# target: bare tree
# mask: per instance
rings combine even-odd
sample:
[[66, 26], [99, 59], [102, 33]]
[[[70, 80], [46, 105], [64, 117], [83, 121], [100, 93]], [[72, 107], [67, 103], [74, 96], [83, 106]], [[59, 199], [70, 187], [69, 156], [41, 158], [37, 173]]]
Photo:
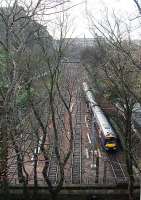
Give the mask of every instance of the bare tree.
[[[121, 117], [124, 123], [120, 122], [122, 133], [122, 138], [124, 138], [125, 150], [126, 163], [128, 175], [129, 176], [128, 183], [129, 195], [129, 199], [134, 199], [133, 193], [134, 187], [134, 176], [133, 165], [136, 165], [135, 162], [133, 150], [133, 139], [132, 118], [132, 114], [135, 103], [139, 101], [140, 97], [140, 91], [141, 90], [137, 89], [140, 83], [139, 81], [140, 77], [140, 69], [135, 68], [135, 59], [137, 62], [137, 48], [133, 41], [131, 40], [130, 35], [129, 29], [126, 29], [122, 32], [123, 28], [123, 24], [122, 20], [118, 19], [114, 13], [114, 24], [111, 23], [107, 14], [105, 18], [105, 23], [97, 23], [91, 18], [92, 25], [91, 27], [99, 47], [100, 44], [101, 53], [105, 52], [101, 62], [94, 60], [95, 66], [91, 65], [90, 70], [94, 71], [95, 77], [92, 77], [100, 80], [100, 84], [102, 87], [102, 91], [104, 91], [105, 97], [109, 100], [116, 106], [118, 105], [118, 108], [122, 113]], [[97, 56], [97, 49], [94, 48], [93, 51]], [[125, 30], [128, 36], [129, 37], [125, 38]], [[97, 37], [98, 32], [102, 37]]]
[[136, 5], [138, 9], [140, 14], [141, 14], [141, 6], [138, 0], [133, 0], [133, 1]]
[[[28, 120], [30, 123], [28, 130], [30, 133], [30, 138], [28, 138], [28, 144], [31, 140], [30, 146], [27, 150], [23, 149], [24, 157], [27, 161], [27, 153], [29, 156], [29, 162], [32, 158], [33, 166], [33, 174], [35, 190], [35, 195], [38, 188], [39, 181], [38, 180], [42, 178], [39, 172], [38, 167], [40, 167], [40, 160], [42, 160], [43, 169], [42, 172], [44, 180], [48, 184], [52, 199], [55, 199], [57, 195], [60, 191], [63, 185], [65, 176], [64, 173], [67, 162], [70, 157], [72, 151], [73, 137], [72, 112], [73, 83], [70, 81], [70, 77], [66, 78], [65, 68], [61, 61], [64, 55], [64, 52], [67, 47], [67, 45], [64, 38], [67, 33], [67, 28], [68, 22], [64, 12], [61, 12], [61, 18], [58, 24], [59, 28], [60, 37], [56, 44], [52, 45], [50, 49], [46, 48], [46, 46], [42, 38], [38, 38], [39, 46], [41, 50], [39, 60], [37, 60], [35, 64], [41, 66], [43, 70], [38, 72], [38, 75], [34, 77], [25, 77], [24, 84], [21, 89], [25, 88], [27, 98], [27, 118], [25, 124]], [[52, 183], [48, 175], [49, 167], [52, 158], [51, 156], [51, 152], [55, 152], [56, 159], [56, 163], [59, 172], [56, 186]], [[32, 53], [23, 61], [30, 70], [33, 64], [32, 59]], [[65, 114], [68, 119], [67, 124], [63, 119]], [[66, 146], [61, 145], [64, 138], [66, 141]], [[25, 169], [28, 169], [26, 162], [22, 162], [24, 165]], [[59, 114], [64, 110], [63, 117]], [[60, 124], [64, 127], [60, 130]], [[30, 175], [28, 175], [28, 181], [30, 181]], [[66, 148], [64, 152], [64, 148]]]
[[[62, 18], [59, 46], [57, 51], [53, 46], [53, 39], [49, 34], [43, 25], [34, 20], [39, 16], [45, 16], [50, 14], [51, 9], [58, 7], [68, 2], [66, 1], [60, 1], [57, 3], [49, 1], [48, 3], [40, 0], [35, 4], [31, 1], [30, 3], [25, 2], [21, 4], [16, 1], [12, 2], [7, 0], [5, 7], [0, 8], [0, 22], [3, 32], [0, 33], [0, 47], [1, 55], [3, 58], [0, 64], [2, 69], [0, 72], [1, 80], [0, 93], [2, 112], [2, 117], [0, 121], [0, 139], [1, 143], [0, 162], [0, 179], [7, 189], [8, 175], [11, 165], [10, 163], [12, 158], [14, 158], [14, 162], [17, 166], [19, 184], [21, 182], [25, 187], [30, 179], [30, 175], [27, 166], [30, 158], [33, 160], [34, 176], [34, 183], [36, 190], [38, 185], [38, 175], [37, 168], [39, 157], [42, 157], [44, 162], [43, 174], [44, 178], [48, 184], [51, 192], [55, 194], [61, 189], [64, 179], [64, 168], [71, 153], [73, 136], [72, 127], [72, 123], [70, 107], [71, 97], [72, 94], [68, 92], [69, 98], [67, 103], [61, 92], [60, 83], [61, 60], [63, 55], [63, 38], [66, 33], [64, 29], [65, 17]], [[68, 112], [71, 136], [68, 143], [69, 147], [67, 153], [64, 157], [60, 154], [58, 134], [56, 118], [56, 107], [55, 102], [56, 98], [60, 99], [66, 110]], [[49, 161], [49, 150], [46, 146], [46, 142], [50, 142], [50, 136], [48, 133], [50, 119], [53, 125], [54, 135], [52, 138], [54, 140], [55, 150], [60, 169], [60, 181], [57, 187], [54, 189], [47, 177], [47, 172]], [[46, 112], [42, 117], [43, 106], [47, 106]], [[37, 83], [44, 85], [44, 89], [41, 91]], [[64, 10], [54, 11], [64, 15]], [[36, 120], [37, 124], [36, 126], [34, 120]]]
[[[53, 133], [51, 137], [53, 138], [53, 143], [51, 147], [52, 151], [54, 151], [57, 159], [57, 164], [59, 168], [59, 173], [58, 177], [57, 184], [54, 186], [51, 181], [47, 175], [48, 165], [48, 161], [50, 160], [51, 162], [51, 158], [47, 157], [47, 162], [45, 162], [43, 170], [43, 175], [46, 182], [48, 184], [50, 193], [51, 193], [52, 199], [56, 199], [57, 194], [59, 193], [63, 185], [65, 176], [64, 173], [67, 162], [70, 157], [72, 151], [73, 137], [73, 130], [71, 104], [72, 102], [73, 92], [71, 84], [67, 84], [67, 82], [71, 80], [66, 80], [66, 78], [63, 71], [65, 70], [61, 62], [62, 59], [64, 54], [64, 46], [66, 49], [66, 45], [64, 41], [64, 36], [66, 33], [65, 29], [66, 31], [65, 22], [66, 24], [64, 13], [63, 12], [62, 21], [59, 23], [60, 27], [60, 38], [58, 41], [57, 49], [55, 49], [55, 53], [51, 56], [54, 56], [47, 59], [47, 65], [49, 73], [49, 81], [50, 79], [49, 85], [50, 86], [46, 85], [46, 88], [48, 92], [49, 101], [50, 115], [51, 120], [53, 129]], [[64, 137], [63, 132], [66, 132], [66, 125], [62, 118], [64, 116], [60, 116], [60, 112], [63, 112], [59, 109], [63, 109], [64, 111], [63, 115], [67, 114], [68, 118], [68, 124], [67, 139], [68, 143], [66, 147], [64, 146], [66, 149], [64, 154], [64, 150], [62, 146], [62, 140], [64, 140]], [[60, 129], [60, 123], [62, 123], [63, 129], [64, 130]], [[63, 87], [63, 85], [65, 81], [65, 85]], [[45, 53], [44, 51], [45, 55], [46, 57], [46, 51]], [[44, 157], [45, 159], [46, 161], [46, 157]], [[69, 136], [68, 134], [69, 131]]]

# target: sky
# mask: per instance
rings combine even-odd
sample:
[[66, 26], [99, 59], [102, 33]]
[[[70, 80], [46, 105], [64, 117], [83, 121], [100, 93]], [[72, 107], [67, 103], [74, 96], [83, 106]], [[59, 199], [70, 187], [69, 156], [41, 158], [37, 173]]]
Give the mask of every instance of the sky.
[[132, 1], [134, 0], [83, 0], [71, 0], [72, 4], [81, 3], [81, 2], [83, 3], [69, 10], [69, 13], [72, 19], [73, 23], [73, 29], [74, 27], [73, 37], [85, 37], [92, 37], [91, 32], [90, 34], [89, 27], [91, 26], [87, 19], [87, 13], [91, 13], [95, 20], [101, 22], [104, 18], [106, 10], [108, 10], [111, 22], [113, 20], [111, 16], [113, 11], [114, 9], [114, 11], [117, 16], [122, 18], [124, 22], [125, 22], [136, 29], [132, 34], [134, 38], [138, 38], [140, 34], [140, 30], [137, 27], [139, 26], [137, 20], [132, 20], [138, 15], [138, 11], [134, 2]]
[[[72, 5], [72, 8], [67, 11], [67, 15], [69, 16], [68, 22], [69, 26], [68, 34], [64, 37], [77, 37], [81, 38], [88, 37], [88, 38], [92, 37], [92, 35], [90, 31], [91, 25], [90, 21], [88, 21], [88, 14], [92, 16], [96, 23], [97, 22], [104, 23], [106, 12], [108, 13], [108, 17], [112, 25], [114, 21], [112, 14], [114, 10], [115, 15], [119, 17], [125, 23], [130, 27], [132, 31], [131, 36], [135, 39], [141, 38], [141, 17], [139, 23], [139, 19], [134, 20], [139, 14], [136, 6], [133, 0], [62, 0], [65, 1], [71, 1], [63, 6], [65, 7], [61, 6], [56, 8], [53, 7], [53, 3], [60, 2], [60, 0], [44, 0], [43, 6], [43, 8], [45, 3], [48, 8], [48, 3], [51, 2], [50, 6], [54, 9], [47, 9], [47, 15], [45, 14], [46, 15], [37, 16], [36, 20], [40, 23], [41, 23], [47, 27], [47, 29], [53, 37], [58, 38], [60, 30], [59, 32], [60, 17], [62, 13], [53, 14], [49, 14], [62, 9], [70, 8]], [[19, 1], [21, 5], [23, 1], [30, 5], [31, 1], [35, 7], [38, 0], [19, 0]], [[3, 3], [8, 2], [12, 2], [16, 0], [2, 0]], [[122, 26], [122, 30], [124, 31], [124, 28]], [[76, 4], [80, 4], [76, 6], [75, 7]], [[54, 10], [57, 9], [59, 10]]]
[[[71, 21], [70, 19], [70, 24], [71, 30], [69, 30], [68, 38], [70, 34], [71, 37], [77, 37], [81, 38], [86, 37], [91, 38], [92, 36], [89, 29], [91, 25], [88, 21], [87, 16], [88, 13], [92, 15], [96, 21], [100, 21], [98, 22], [104, 21], [104, 19], [106, 11], [108, 11], [109, 18], [112, 24], [114, 22], [112, 14], [114, 9], [115, 14], [125, 22], [132, 27], [133, 32], [132, 30], [131, 36], [135, 39], [139, 39], [137, 38], [141, 37], [140, 33], [141, 33], [140, 29], [137, 27], [140, 27], [138, 20], [134, 20], [138, 15], [138, 11], [136, 6], [133, 0], [70, 0], [71, 2], [72, 3], [68, 5], [74, 5], [80, 3], [82, 3], [79, 5], [74, 7], [68, 11]], [[73, 33], [73, 34], [70, 33], [74, 32]]]
[[[69, 0], [71, 1], [63, 6], [65, 7], [58, 7], [54, 9], [56, 10], [49, 9], [49, 13], [53, 13], [56, 11], [59, 13], [45, 16], [46, 17], [42, 20], [42, 16], [38, 21], [45, 21], [45, 26], [46, 24], [47, 29], [54, 38], [59, 38], [59, 33], [60, 16], [63, 14], [58, 12], [58, 10], [69, 8], [72, 6], [73, 8], [69, 9], [67, 12], [67, 16], [69, 16], [68, 22], [69, 26], [68, 34], [64, 37], [74, 37], [85, 38], [83, 37], [91, 38], [92, 36], [90, 29], [92, 25], [91, 24], [89, 20], [88, 22], [88, 14], [92, 16], [95, 21], [96, 22], [105, 23], [105, 19], [106, 13], [108, 13], [108, 17], [110, 21], [111, 24], [114, 24], [113, 11], [117, 17], [121, 19], [123, 24], [124, 24], [124, 26], [122, 25], [122, 30], [123, 32], [128, 28], [132, 29], [131, 36], [133, 39], [137, 39], [141, 38], [141, 29], [140, 31], [141, 24], [141, 20], [139, 23], [139, 19], [135, 19], [139, 14], [139, 13], [135, 4], [133, 0]], [[53, 2], [59, 2], [59, 0], [54, 0]], [[51, 0], [46, 1], [46, 2], [50, 1], [51, 2], [53, 1]], [[80, 4], [76, 6], [73, 6], [77, 4]], [[124, 28], [125, 25], [125, 23], [127, 27]], [[66, 0], [63, 1], [68, 1]]]

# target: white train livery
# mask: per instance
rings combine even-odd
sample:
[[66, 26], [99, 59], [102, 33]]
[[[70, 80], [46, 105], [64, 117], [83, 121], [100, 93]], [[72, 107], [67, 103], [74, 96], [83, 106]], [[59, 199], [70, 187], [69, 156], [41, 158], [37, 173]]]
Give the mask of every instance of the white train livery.
[[94, 96], [93, 95], [86, 82], [83, 82], [83, 90], [85, 94], [87, 102], [88, 102], [89, 106], [94, 117], [95, 118], [96, 124], [98, 128], [99, 133], [99, 137], [100, 137], [103, 148], [107, 151], [114, 151], [118, 149], [118, 140], [117, 136], [108, 120], [107, 119], [100, 107], [95, 100]]

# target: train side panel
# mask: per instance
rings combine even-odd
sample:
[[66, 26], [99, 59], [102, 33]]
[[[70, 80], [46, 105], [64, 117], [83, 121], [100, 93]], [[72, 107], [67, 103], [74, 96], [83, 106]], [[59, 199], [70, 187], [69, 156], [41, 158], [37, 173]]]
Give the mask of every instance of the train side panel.
[[106, 117], [101, 109], [97, 104], [97, 103], [94, 98], [92, 93], [89, 89], [87, 83], [85, 83], [87, 82], [83, 83], [83, 89], [84, 91], [88, 102], [91, 110], [96, 120], [96, 122], [99, 128], [99, 134], [101, 138], [102, 146], [107, 150], [111, 150], [111, 149], [115, 150], [117, 147], [117, 137], [112, 127]]

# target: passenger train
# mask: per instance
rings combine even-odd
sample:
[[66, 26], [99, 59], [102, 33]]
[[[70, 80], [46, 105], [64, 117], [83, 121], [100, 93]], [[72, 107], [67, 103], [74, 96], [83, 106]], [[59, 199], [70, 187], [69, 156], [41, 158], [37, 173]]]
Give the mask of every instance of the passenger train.
[[118, 140], [117, 136], [108, 120], [107, 119], [100, 107], [95, 100], [95, 97], [94, 99], [93, 95], [86, 82], [83, 82], [83, 90], [85, 94], [86, 98], [87, 101], [93, 115], [97, 126], [98, 128], [99, 134], [103, 148], [107, 151], [116, 151], [118, 148]]

